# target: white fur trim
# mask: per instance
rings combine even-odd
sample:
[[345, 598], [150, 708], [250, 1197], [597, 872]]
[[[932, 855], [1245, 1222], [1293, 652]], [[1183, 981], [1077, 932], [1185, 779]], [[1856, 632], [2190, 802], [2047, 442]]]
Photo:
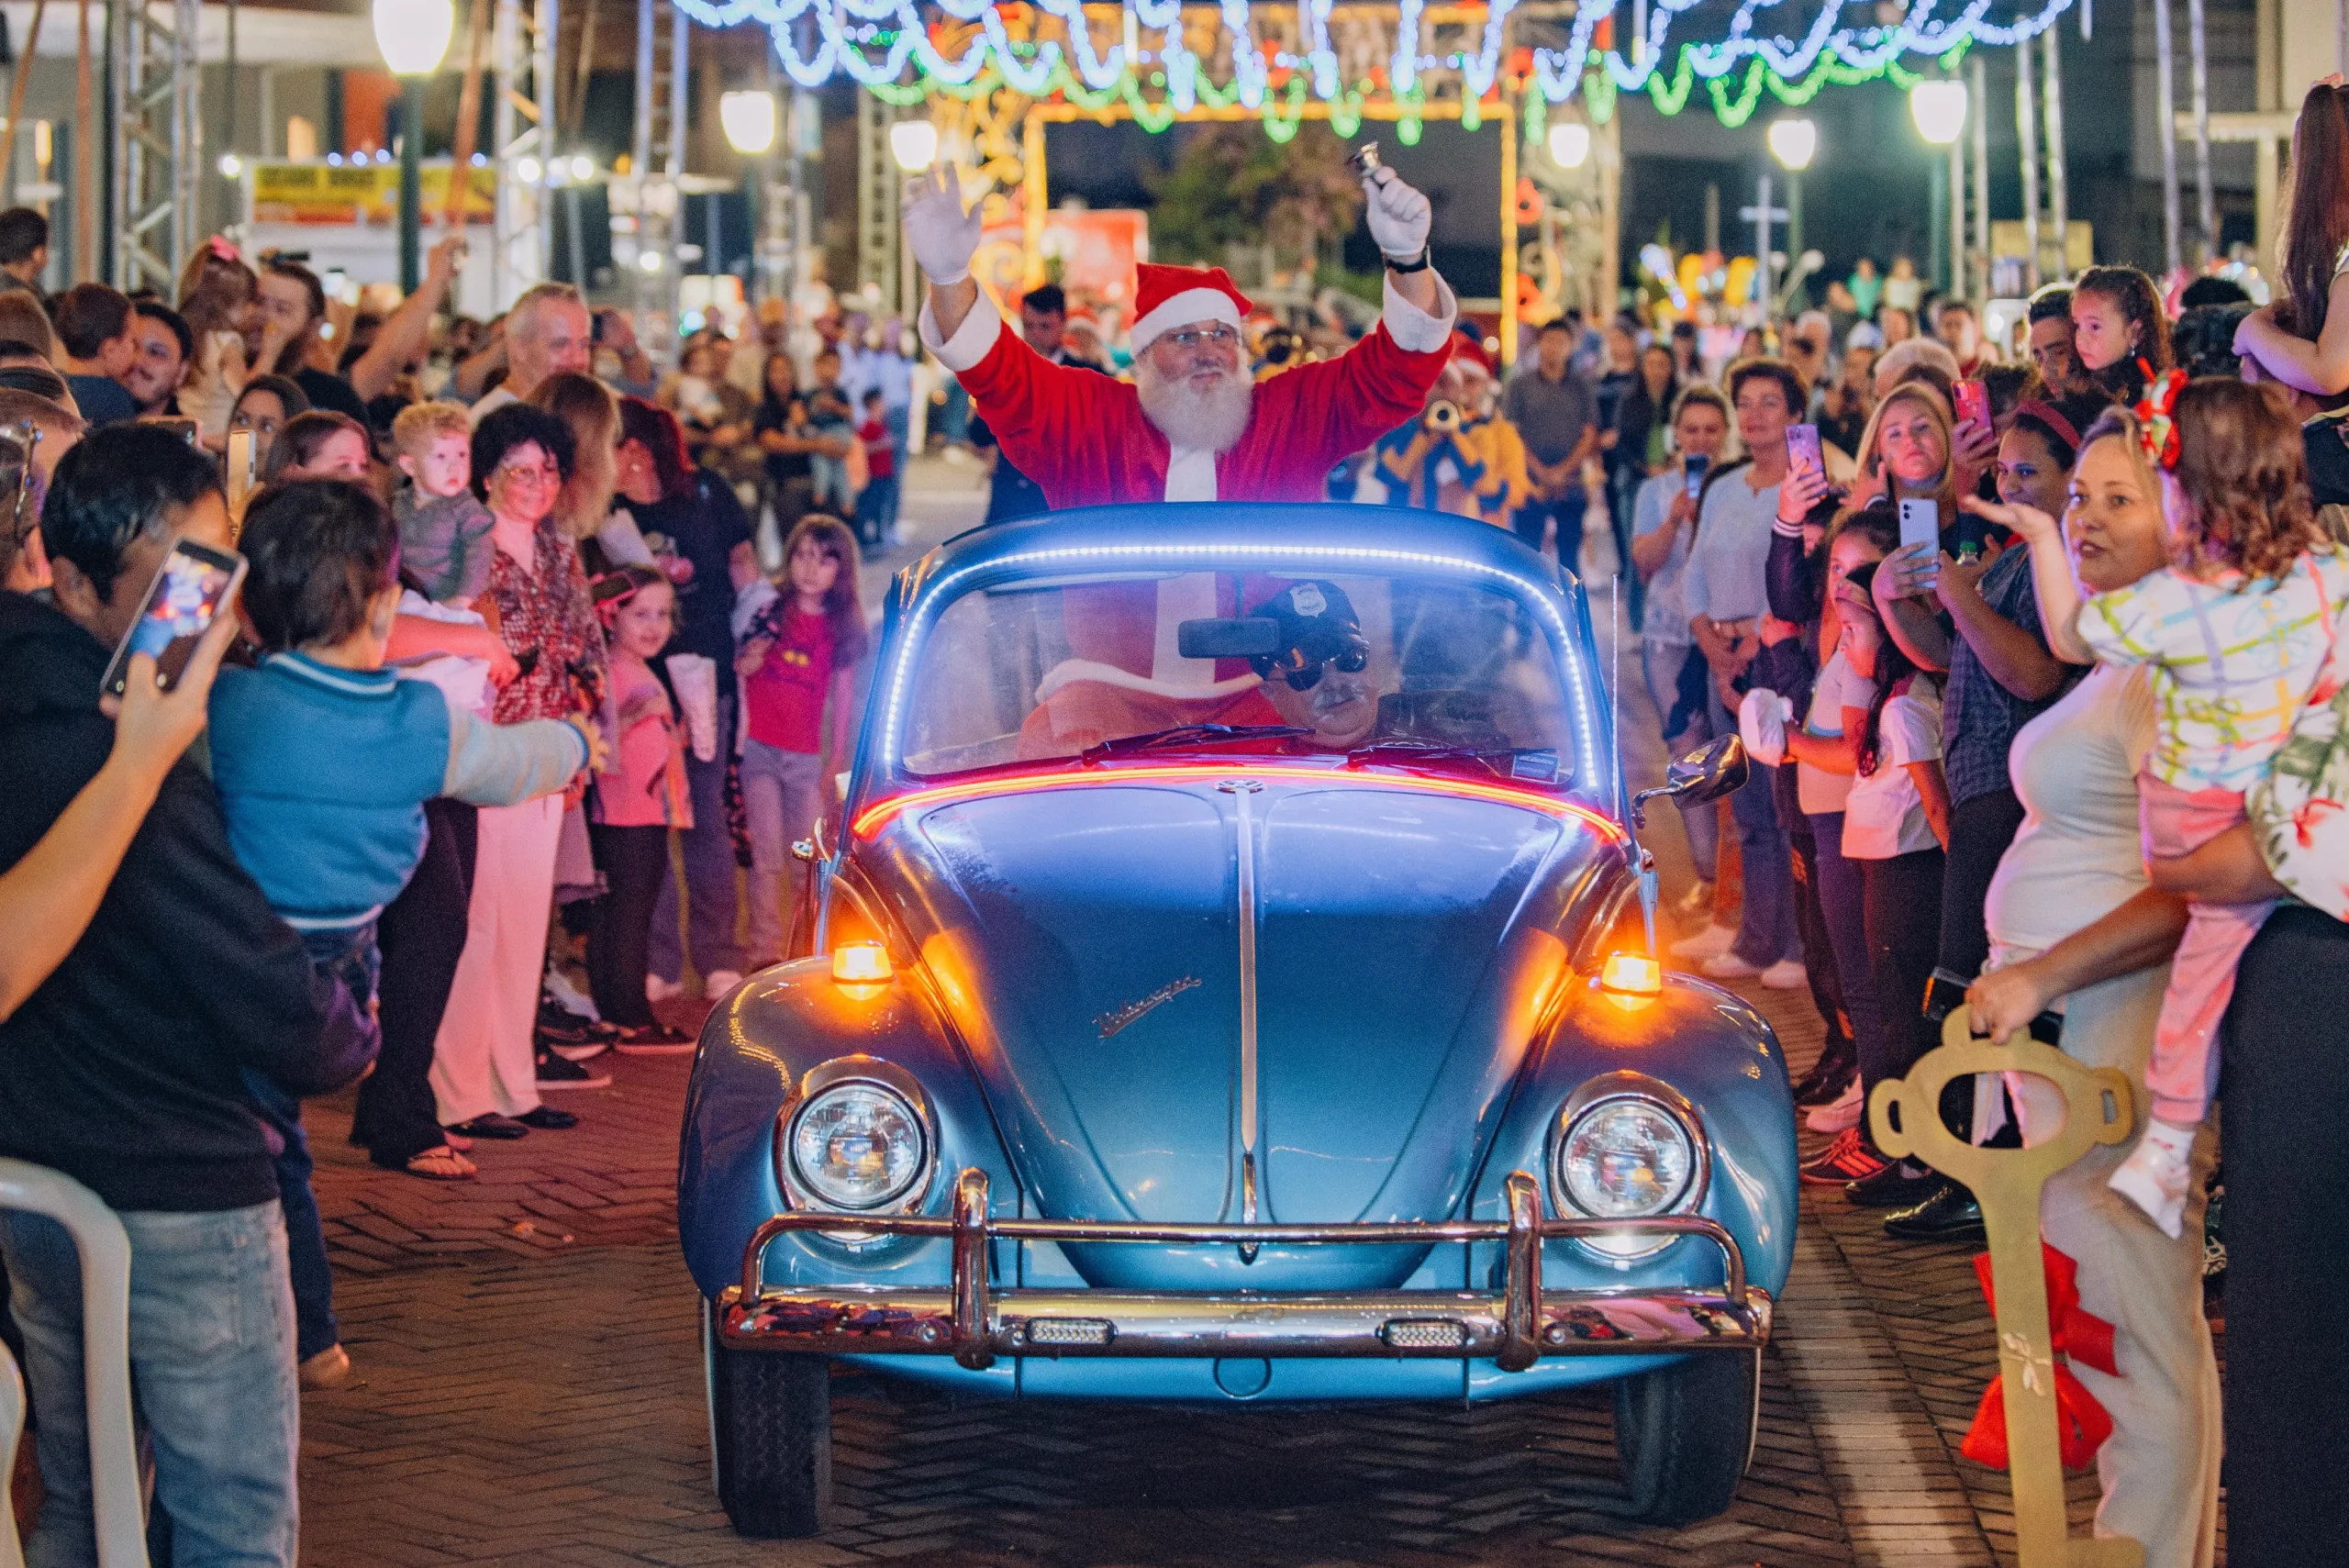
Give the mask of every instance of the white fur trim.
[[1129, 334], [1132, 351], [1139, 354], [1164, 332], [1193, 323], [1210, 320], [1224, 323], [1238, 330], [1245, 325], [1233, 298], [1219, 289], [1202, 287], [1180, 291], [1134, 322]]
[[1054, 667], [1040, 684], [1035, 700], [1040, 704], [1064, 687], [1081, 682], [1090, 682], [1130, 691], [1177, 700], [1203, 700], [1232, 695], [1262, 684], [1260, 679], [1252, 673], [1202, 686], [1180, 685], [1136, 674], [1121, 668], [1093, 661], [1072, 659]]
[[1454, 293], [1440, 275], [1432, 274], [1438, 293], [1438, 314], [1431, 314], [1415, 306], [1399, 292], [1391, 273], [1385, 278], [1382, 319], [1389, 335], [1397, 346], [1410, 352], [1429, 353], [1445, 346], [1456, 325], [1459, 307]]
[[1215, 453], [1201, 449], [1170, 448], [1164, 499], [1171, 502], [1211, 502], [1218, 499]]
[[982, 294], [951, 339], [942, 337], [930, 304], [926, 299], [917, 320], [921, 342], [952, 372], [960, 373], [973, 369], [985, 358], [1004, 328], [1003, 318]]

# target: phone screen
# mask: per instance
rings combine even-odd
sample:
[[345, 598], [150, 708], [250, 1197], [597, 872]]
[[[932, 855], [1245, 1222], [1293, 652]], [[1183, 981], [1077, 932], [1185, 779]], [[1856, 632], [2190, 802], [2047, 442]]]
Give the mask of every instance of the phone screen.
[[129, 660], [135, 653], [147, 653], [158, 662], [158, 683], [167, 690], [175, 684], [198, 642], [243, 573], [243, 558], [184, 540], [173, 545], [143, 599], [138, 616], [110, 661], [103, 684], [105, 691], [119, 695], [125, 688]]
[[1920, 543], [1932, 550], [1937, 550], [1940, 537], [1940, 516], [1938, 503], [1929, 498], [1901, 500], [1898, 506], [1900, 541], [1903, 547]]
[[1960, 422], [1973, 422], [1987, 428], [1993, 424], [1987, 389], [1978, 380], [1961, 380], [1954, 384], [1957, 417]]
[[1824, 474], [1824, 465], [1820, 434], [1816, 426], [1811, 424], [1798, 424], [1788, 427], [1787, 433], [1787, 458], [1791, 467], [1807, 468]]
[[256, 432], [250, 429], [230, 430], [227, 437], [225, 461], [226, 498], [233, 526], [239, 528], [257, 479], [257, 453]]
[[1710, 460], [1702, 454], [1689, 453], [1684, 459], [1687, 497], [1693, 500], [1699, 497]]

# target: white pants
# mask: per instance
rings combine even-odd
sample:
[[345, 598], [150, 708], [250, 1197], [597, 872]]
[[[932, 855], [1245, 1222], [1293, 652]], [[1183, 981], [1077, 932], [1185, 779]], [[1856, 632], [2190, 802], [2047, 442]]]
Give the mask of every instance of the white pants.
[[[2210, 1167], [2213, 1141], [2207, 1127], [2197, 1144], [2183, 1236], [2174, 1241], [2105, 1183], [2132, 1144], [2098, 1147], [2047, 1182], [2042, 1196], [2043, 1232], [2048, 1243], [2077, 1261], [2081, 1307], [2115, 1325], [2115, 1378], [2074, 1360], [2073, 1372], [2114, 1419], [2114, 1431], [2097, 1455], [2103, 1496], [2096, 1518], [2096, 1534], [2133, 1538], [2143, 1545], [2145, 1568], [2209, 1568], [2213, 1560], [2221, 1446], [2221, 1386], [2201, 1297], [2203, 1181]], [[2066, 996], [2062, 1048], [2091, 1066], [2116, 1066], [2143, 1088], [2168, 970], [2165, 964], [2086, 987]]]
[[469, 930], [436, 1042], [430, 1079], [441, 1124], [454, 1125], [493, 1111], [515, 1117], [539, 1106], [532, 1040], [545, 959], [556, 853], [562, 817], [562, 796], [554, 794], [507, 807], [482, 807], [478, 813], [478, 841], [469, 909]]

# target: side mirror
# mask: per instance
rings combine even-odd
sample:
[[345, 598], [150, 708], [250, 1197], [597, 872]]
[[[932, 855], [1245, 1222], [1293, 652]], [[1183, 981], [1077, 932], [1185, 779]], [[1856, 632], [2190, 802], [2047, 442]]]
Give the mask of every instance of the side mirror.
[[1666, 768], [1666, 790], [1684, 811], [1696, 805], [1710, 803], [1746, 785], [1752, 767], [1741, 737], [1734, 732], [1719, 736], [1706, 746], [1673, 761]]
[[1742, 740], [1735, 732], [1720, 736], [1705, 746], [1668, 763], [1664, 785], [1637, 793], [1631, 804], [1631, 822], [1634, 828], [1644, 828], [1644, 806], [1648, 800], [1660, 796], [1671, 798], [1685, 810], [1693, 806], [1709, 803], [1742, 787], [1750, 777], [1750, 762]]

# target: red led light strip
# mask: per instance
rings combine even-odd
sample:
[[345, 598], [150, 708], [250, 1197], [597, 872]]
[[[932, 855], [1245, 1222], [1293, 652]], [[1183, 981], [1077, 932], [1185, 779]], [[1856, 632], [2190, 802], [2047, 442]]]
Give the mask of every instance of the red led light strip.
[[869, 839], [902, 812], [963, 801], [1024, 793], [1140, 783], [1195, 783], [1242, 777], [1363, 787], [1397, 792], [1431, 794], [1491, 802], [1581, 821], [1620, 844], [1630, 841], [1621, 827], [1591, 807], [1532, 791], [1474, 780], [1275, 764], [1250, 766], [1187, 763], [1127, 767], [1079, 773], [1061, 773], [990, 778], [916, 790], [874, 803], [855, 818], [852, 829], [857, 838]]

